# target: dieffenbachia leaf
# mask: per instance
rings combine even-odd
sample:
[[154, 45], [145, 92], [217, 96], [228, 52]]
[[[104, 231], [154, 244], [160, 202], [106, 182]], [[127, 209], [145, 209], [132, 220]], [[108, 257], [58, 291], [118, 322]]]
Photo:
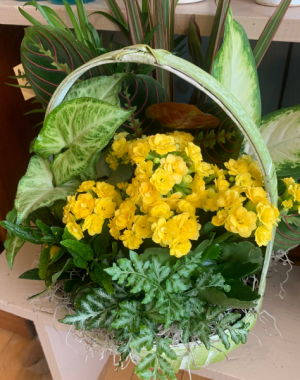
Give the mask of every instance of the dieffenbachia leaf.
[[34, 148], [35, 152], [46, 159], [52, 154], [62, 153], [55, 157], [52, 168], [57, 186], [59, 186], [86, 170], [95, 153], [106, 146], [119, 126], [129, 117], [132, 111], [125, 111], [100, 100], [89, 98], [78, 98], [63, 103], [53, 110], [47, 117], [43, 127], [35, 143]]
[[229, 90], [244, 107], [258, 127], [261, 119], [261, 102], [258, 78], [255, 62], [250, 44], [246, 33], [241, 25], [233, 19], [231, 10], [229, 10], [225, 26], [225, 31], [223, 44], [215, 58], [213, 66], [212, 75], [216, 79]]
[[236, 159], [238, 158], [243, 141], [244, 138], [242, 133], [235, 123], [230, 118], [219, 106], [213, 103], [206, 103], [199, 107], [202, 112], [215, 116], [219, 119], [219, 124], [217, 127], [204, 129], [200, 129], [198, 135], [195, 140], [195, 143], [200, 146], [203, 158], [204, 161], [215, 164], [221, 164], [227, 161], [231, 158]]
[[[68, 74], [93, 58], [97, 56], [95, 52], [73, 37], [65, 31], [57, 27], [40, 25], [31, 27], [25, 29], [25, 36], [22, 42], [21, 49], [21, 61], [27, 78], [37, 97], [44, 106], [46, 106], [57, 87]], [[82, 80], [102, 75], [104, 68], [97, 67], [89, 70], [81, 78]]]
[[[290, 177], [299, 173], [300, 177], [300, 105], [295, 106], [276, 111], [263, 117], [261, 124], [260, 131], [275, 165], [278, 176]], [[253, 155], [253, 153], [248, 144], [246, 144], [245, 149], [248, 154]]]
[[21, 179], [18, 186], [15, 204], [17, 210], [18, 222], [22, 222], [32, 212], [42, 207], [49, 207], [57, 200], [62, 199], [66, 199], [68, 195], [75, 193], [80, 183], [78, 179], [73, 179], [59, 187], [54, 187], [53, 182], [53, 175], [50, 169], [50, 162], [48, 159], [44, 159], [38, 156], [33, 156], [30, 161], [26, 174]]
[[72, 86], [70, 90], [64, 99], [64, 102], [72, 99], [86, 97], [93, 98], [104, 101], [114, 106], [119, 107], [120, 103], [118, 95], [120, 91], [123, 78], [125, 74], [115, 74], [111, 76], [104, 76], [92, 78], [76, 84]]

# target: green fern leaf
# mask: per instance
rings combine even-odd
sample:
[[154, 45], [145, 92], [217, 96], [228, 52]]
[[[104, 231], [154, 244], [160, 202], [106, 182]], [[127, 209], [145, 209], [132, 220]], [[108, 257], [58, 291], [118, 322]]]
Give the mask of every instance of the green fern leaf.
[[153, 342], [154, 336], [151, 330], [146, 326], [141, 326], [140, 333], [138, 337], [133, 340], [130, 344], [130, 347], [137, 350], [139, 352], [144, 346], [149, 351], [151, 351], [153, 347]]
[[218, 326], [216, 326], [216, 331], [221, 340], [221, 341], [227, 350], [229, 350], [231, 345], [230, 344], [228, 337], [228, 336], [222, 327]]
[[197, 333], [200, 341], [204, 344], [207, 350], [211, 349], [210, 348], [210, 339], [209, 337], [211, 333], [211, 329], [208, 325], [208, 324], [203, 321], [198, 321], [194, 329]]
[[168, 358], [172, 360], [176, 360], [177, 358], [177, 356], [174, 350], [170, 348], [170, 344], [172, 344], [172, 339], [156, 339], [157, 346], [156, 349], [158, 354], [160, 355], [165, 354]]
[[163, 375], [165, 375], [171, 379], [174, 380], [176, 380], [176, 378], [173, 367], [171, 365], [167, 360], [160, 356], [158, 356], [158, 360], [159, 366], [163, 373]]

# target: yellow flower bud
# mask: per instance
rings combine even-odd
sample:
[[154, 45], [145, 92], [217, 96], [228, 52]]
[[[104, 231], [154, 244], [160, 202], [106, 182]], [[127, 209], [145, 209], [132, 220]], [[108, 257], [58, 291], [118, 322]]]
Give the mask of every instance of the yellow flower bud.
[[272, 238], [272, 230], [269, 230], [265, 225], [258, 227], [256, 231], [255, 232], [255, 240], [259, 247], [260, 246], [266, 246], [268, 243]]

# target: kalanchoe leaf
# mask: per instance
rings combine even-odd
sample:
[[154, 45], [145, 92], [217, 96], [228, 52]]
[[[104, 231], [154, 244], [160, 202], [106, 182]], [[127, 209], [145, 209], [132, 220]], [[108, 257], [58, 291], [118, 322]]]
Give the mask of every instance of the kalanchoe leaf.
[[257, 263], [262, 265], [263, 259], [262, 250], [258, 247], [251, 243], [244, 241], [246, 242], [232, 243], [221, 243], [222, 255], [222, 261], [227, 263], [238, 262], [246, 263], [247, 262]]

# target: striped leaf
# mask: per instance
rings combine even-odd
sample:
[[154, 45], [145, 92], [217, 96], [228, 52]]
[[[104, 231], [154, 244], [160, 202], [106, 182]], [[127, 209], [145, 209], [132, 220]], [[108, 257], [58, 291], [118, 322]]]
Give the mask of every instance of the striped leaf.
[[142, 23], [141, 16], [139, 12], [139, 6], [137, 0], [124, 0], [125, 4], [126, 10], [128, 17], [128, 22], [131, 38], [132, 45], [133, 44], [141, 44], [145, 38]]
[[[46, 107], [50, 99], [57, 87], [68, 74], [96, 56], [97, 54], [78, 41], [60, 28], [48, 26], [34, 26], [25, 29], [25, 36], [22, 42], [21, 49], [21, 59], [26, 75], [31, 86], [41, 103]], [[89, 70], [81, 79], [86, 79], [101, 75], [106, 72], [104, 66]]]
[[236, 125], [217, 104], [210, 103], [200, 106], [200, 110], [205, 113], [210, 114], [218, 118], [220, 122], [217, 127], [213, 128], [200, 129], [198, 135], [195, 140], [201, 149], [204, 161], [215, 164], [221, 164], [227, 161], [231, 158], [236, 159], [239, 155], [243, 140], [243, 135]]
[[282, 219], [278, 225], [276, 232], [274, 243], [274, 250], [278, 250], [287, 251], [294, 248], [300, 244], [300, 216], [288, 215], [282, 215]]

